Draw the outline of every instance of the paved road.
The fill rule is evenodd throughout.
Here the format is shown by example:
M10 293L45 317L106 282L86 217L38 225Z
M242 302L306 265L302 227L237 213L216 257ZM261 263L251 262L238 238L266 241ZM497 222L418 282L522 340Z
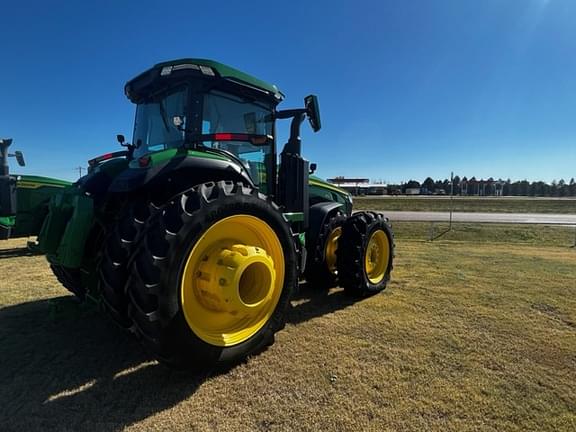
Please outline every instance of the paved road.
M489 213L455 212L453 215L453 222L495 223L537 224L547 224L576 225L576 214L553 214L531 213ZM404 211L382 211L392 221L417 221L440 222L449 221L449 212L426 212Z

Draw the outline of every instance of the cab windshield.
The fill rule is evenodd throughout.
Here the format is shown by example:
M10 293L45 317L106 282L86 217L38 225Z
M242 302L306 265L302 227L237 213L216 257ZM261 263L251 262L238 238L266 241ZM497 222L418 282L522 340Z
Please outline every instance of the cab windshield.
M190 96L186 85L151 98L137 106L133 142L135 146L134 157L137 158L149 153L171 148L183 147L187 140L192 143L196 136L190 131L201 129L202 135L210 135L220 133L231 133L272 136L273 131L272 106L249 99L245 99L231 94L212 90L202 95L203 112L201 123L188 124L187 117L190 113L189 100ZM272 140L267 140L263 145L254 145L249 141L208 141L196 143L196 145L230 152L239 159L255 184L264 190L271 176L274 162ZM174 123L174 117L178 117L183 121L178 127Z
M171 92L163 94L137 106L133 142L136 147L134 156L139 157L147 153L153 152L170 148L175 148L183 146L184 142L184 132L175 126L172 119L176 116L185 118L187 110L187 87L179 87Z
M272 107L253 101L244 99L230 94L217 91L212 91L204 95L202 130L202 134L231 133L238 133L254 135L272 135L273 130ZM263 189L266 184L272 169L272 143L256 146L249 142L241 141L214 141L202 143L206 146L231 152L243 162L253 181Z

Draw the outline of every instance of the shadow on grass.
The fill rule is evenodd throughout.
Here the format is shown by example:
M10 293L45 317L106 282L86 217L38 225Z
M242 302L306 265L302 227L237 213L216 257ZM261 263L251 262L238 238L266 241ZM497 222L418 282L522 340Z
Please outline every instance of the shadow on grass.
M131 335L116 326L103 314L77 303L70 296L15 305L0 310L0 399L0 424L3 430L89 430L116 431L171 407L192 396L210 375L172 371L154 361ZM347 306L354 303L340 291L328 293L303 286L295 300L298 304L289 312L288 322L297 324ZM189 413L192 417L202 413Z
M325 290L315 288L305 283L300 285L298 292L294 299L294 305L288 315L287 322L293 324L298 324L309 320L347 307L359 301L345 294L342 289L337 289Z
M4 249L0 250L0 259L3 259L30 256L38 255L39 254L32 251L26 247L21 247L23 248L18 248Z
M118 328L103 315L72 302L72 297L62 297L57 299L32 302L0 309L0 344L2 351L0 358L0 422L3 430L93 430L114 431L175 405L195 392L206 376L172 371L154 361L128 333ZM65 309L71 311L67 316L53 317L51 302L65 303Z

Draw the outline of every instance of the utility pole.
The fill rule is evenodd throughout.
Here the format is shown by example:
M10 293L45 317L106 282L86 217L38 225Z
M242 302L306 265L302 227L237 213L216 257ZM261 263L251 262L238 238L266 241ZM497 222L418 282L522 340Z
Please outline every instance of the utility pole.
M83 177L82 176L82 172L84 168L81 166L79 166L75 169L78 170L79 174L79 178Z
M451 179L450 202L449 225L447 229L437 234L435 232L435 226L432 220L429 233L429 241L433 241L438 238L451 231L452 230L453 210L454 205L453 202L453 188L454 176L452 170L451 175Z
M453 202L454 195L453 197L454 181L454 175L452 170L451 175L451 182L450 201L450 205L451 203L450 209L450 213L449 230L453 229L452 228L453 210L454 205Z

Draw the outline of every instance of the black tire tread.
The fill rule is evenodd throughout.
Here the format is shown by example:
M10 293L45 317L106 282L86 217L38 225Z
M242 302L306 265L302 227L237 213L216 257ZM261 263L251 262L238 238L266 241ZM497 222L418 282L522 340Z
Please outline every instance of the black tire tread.
M279 304L275 313L258 337L257 343L250 346L247 352L234 351L235 347L223 348L219 352L193 335L186 322L180 307L180 300L173 286L178 275L170 266L174 266L189 247L186 243L186 236L192 233L202 233L208 226L209 215L219 215L222 203L242 209L242 203L258 201L265 207L281 215L277 206L256 190L239 183L221 181L217 183L211 182L196 186L176 196L154 215L150 218L142 232L130 261L131 275L126 285L129 301L129 315L134 325L133 330L144 345L161 361L174 368L195 368L216 367L228 365L259 351L273 342L274 334L284 326L288 301L297 280L297 260L294 252L288 259L292 261L293 275L286 275L290 279L284 284L290 291L282 294L285 305ZM292 237L285 219L283 219L291 243Z
M75 269L62 266L61 265L51 264L50 267L57 279L62 285L79 299L79 300L84 301L86 294L86 288L82 280L81 273L79 269Z
M325 254L325 244L331 232L338 227L343 225L346 220L346 216L341 211L337 211L328 217L328 221L322 226L314 243L310 248L308 252L307 261L305 271L305 276L306 280L311 287L318 289L327 289L336 286L338 282L338 277L334 273L330 272L327 266Z
M99 290L106 311L113 320L122 327L131 328L132 324L128 314L128 297L125 290L126 283L129 276L128 261L138 235L150 213L150 207L143 202L137 200L126 205L106 237L98 265Z
M380 213L369 211L354 213L344 224L342 234L339 240L339 247L337 251L337 265L340 284L348 294L357 297L365 297L378 293L385 289L390 279L390 274L393 268L393 263L395 246L393 233L388 219ZM364 268L364 258L365 250L370 234L379 229L383 230L387 235L391 246L391 250L388 267L383 280L377 284L373 284L368 280Z

